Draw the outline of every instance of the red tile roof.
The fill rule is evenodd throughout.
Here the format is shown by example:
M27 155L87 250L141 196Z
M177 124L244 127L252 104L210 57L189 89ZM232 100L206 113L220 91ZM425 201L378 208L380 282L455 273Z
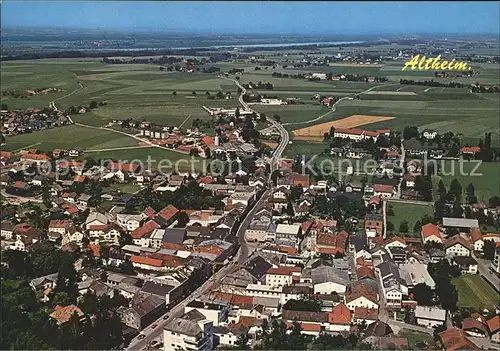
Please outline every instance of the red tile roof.
M470 235L471 241L474 243L479 240L483 239L483 237L479 228L471 228Z
M351 312L347 307L345 304L341 303L333 307L331 312L328 315L328 320L330 324L345 324L350 325L352 316L351 317Z
M496 315L496 316L488 320L486 323L491 333L493 334L499 331L500 331L500 315Z
M445 248L448 248L457 244L459 244L470 250L472 249L471 246L470 242L469 242L463 237L459 235L456 235L452 237L447 239L444 244Z
M430 223L429 223L421 227L421 232L424 238L427 238L433 235L437 236L437 237L442 239L441 233L438 226L434 224Z
M11 158L15 155L11 152L1 150L0 153L0 158Z
M107 166L107 168L113 171L117 171L120 170L123 172L136 172L139 167L139 165L135 163L127 163L117 162L113 161L115 162L110 162Z
M370 277L374 279L375 279L375 274L373 268L372 268L368 266L363 266L359 268L358 268L356 272L357 278L359 280L365 277Z
M284 252L290 255L295 255L297 250L296 249L296 248L289 246L281 245L277 247L280 252Z
M51 220L49 223L49 228L65 228L74 223L70 220Z
M139 256L135 255L131 257L131 262L134 263L152 266L159 267L161 267L163 264L163 260L159 259L152 258L143 256Z
M88 247L91 251L94 257L100 257L100 245L96 244L89 244Z
M214 140L213 138L209 136L206 136L202 138L202 142L207 146L211 146L214 145Z
M356 307L354 313L354 319L378 320L378 310L376 309L372 309L361 307Z
M233 295L231 299L231 304L236 305L249 304L253 304L253 298L252 296L234 295Z
M320 332L321 330L321 324L319 323L299 323L301 327L301 329L305 332ZM291 322L285 322L288 329L293 328L294 324Z
M374 187L374 191L377 192L388 193L392 193L394 188L392 185L379 184L375 184Z
M74 179L74 182L76 182L80 183L85 182L86 178L85 176L81 175L76 175Z
M460 150L461 153L479 153L481 151L480 147L462 147Z
M136 229L130 233L131 237L134 239L139 239L148 234L152 232L156 229L160 227L160 225L154 221L150 220L142 226Z
M164 208L159 212L158 211L158 215L167 221L168 221L178 213L179 211L176 207L172 205L168 205L168 206Z
M51 159L45 154L41 154L27 153L28 154L24 154L21 156L21 160L30 160L43 161L47 161Z
M154 209L150 207L147 207L146 209L142 211L142 215L143 214L149 218L154 218L155 214L156 213Z
M469 317L462 320L462 326L463 330L472 330L476 329L482 331L486 336L488 333L488 328L486 324L477 320L473 318Z
M456 327L452 327L438 334L444 346L447 351L464 350L464 349L471 350L478 350L477 346L470 341L465 335L464 331Z
M280 266L282 267L272 268L268 269L266 273L266 274L271 275L283 275L290 276L294 274L292 273L301 273L301 268L299 267L294 267Z

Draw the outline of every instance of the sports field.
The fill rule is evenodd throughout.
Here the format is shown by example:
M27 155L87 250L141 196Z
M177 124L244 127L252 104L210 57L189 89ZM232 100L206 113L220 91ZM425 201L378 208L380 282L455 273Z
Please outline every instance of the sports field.
M462 308L472 308L478 310L487 309L492 311L499 302L499 294L479 275L463 275L458 278L453 279L452 283L454 284L458 292L458 305Z

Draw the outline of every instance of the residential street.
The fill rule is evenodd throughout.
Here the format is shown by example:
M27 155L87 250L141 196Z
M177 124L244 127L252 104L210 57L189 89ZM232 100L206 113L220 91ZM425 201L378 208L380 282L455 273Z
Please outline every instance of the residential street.
M481 275L488 281L489 281L492 286L495 287L497 291L500 291L500 278L494 273L493 273L489 270L491 262L482 258L479 258L473 254L473 258L478 262L478 270Z

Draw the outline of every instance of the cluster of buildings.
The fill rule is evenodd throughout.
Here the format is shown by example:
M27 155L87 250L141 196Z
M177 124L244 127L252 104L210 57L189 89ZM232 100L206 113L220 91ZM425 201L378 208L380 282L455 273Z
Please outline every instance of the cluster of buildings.
M29 108L30 109L18 110L4 110L0 111L0 121L1 125L0 130L0 134L7 136L13 136L26 133L30 133L35 131L49 129L64 126L72 123L69 117L62 111L42 111L41 109Z

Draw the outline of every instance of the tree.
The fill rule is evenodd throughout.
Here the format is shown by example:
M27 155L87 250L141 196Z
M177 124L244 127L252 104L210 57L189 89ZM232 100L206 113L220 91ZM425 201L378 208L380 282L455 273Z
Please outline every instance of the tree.
M389 232L393 232L394 230L394 224L392 222L388 221L387 224L387 229Z
M177 94L177 92L175 91L171 94L174 96L178 95Z
M469 204L473 204L477 203L477 198L475 194L475 189L472 183L469 183L466 193L467 194L466 199L467 203Z
M414 225L413 229L413 233L420 233L422 225L420 220L417 220Z
M387 212L387 216L394 216L395 214L393 208L393 207L394 206L390 205L389 204Z
M447 192L446 187L442 179L441 178L438 184L438 190L437 190L439 197L443 197Z
M161 71L163 71L165 68L166 67L160 66L159 69Z
M433 292L431 288L424 283L420 283L416 285L415 285L412 291L414 295L414 299L418 302L418 305L431 306L433 305Z
M281 117L277 114L276 113L273 117L273 118L276 122L281 123Z
M196 91L192 91L192 95L195 96L196 96L197 92L196 94Z
M90 109L94 109L97 108L98 105L96 101L94 100L93 99L90 103L89 107Z
M399 232L404 233L408 233L409 231L409 226L407 221L403 221L402 223L401 221L399 228Z
M71 304L72 302L70 297L67 293L63 292L57 292L54 297L52 303L52 304L54 307L58 305L62 306L66 306Z
M224 95L222 91L218 91L216 95L217 99L224 99Z
M190 219L188 215L184 211L180 211L177 218L177 222L176 227L183 228L188 224Z
M494 259L496 244L493 240L486 240L484 241L483 252L484 258L491 261Z
M207 92L206 90L205 95L210 96L210 92L208 90Z
M452 194L457 201L461 202L462 192L462 187L459 181L455 178L451 181L450 187L450 191L449 189L450 194Z
M5 103L1 103L1 108L0 106L1 110L7 110L8 109L8 105Z
M286 214L287 214L291 217L295 216L294 215L294 210L293 205L289 200L287 206L286 210Z
M500 197L498 196L494 196L489 199L489 207L494 208L499 207L500 205Z

